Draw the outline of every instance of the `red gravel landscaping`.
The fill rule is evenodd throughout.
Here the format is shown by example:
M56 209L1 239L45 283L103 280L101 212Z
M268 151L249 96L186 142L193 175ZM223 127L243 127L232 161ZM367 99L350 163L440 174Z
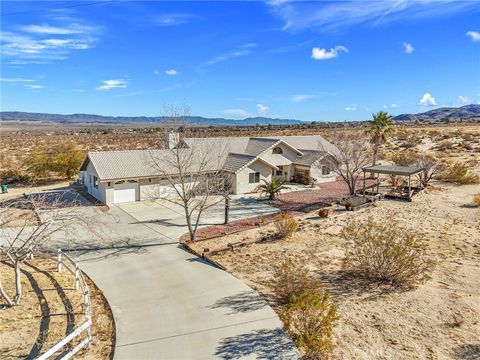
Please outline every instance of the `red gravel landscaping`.
M214 225L203 228L198 229L196 233L196 240L194 241L199 241L227 235L246 230L263 225L270 223L277 214L267 215L254 217L233 221L227 224ZM189 234L187 233L180 237L180 242L189 242Z
M319 209L323 207L328 206L339 199L349 195L348 185L343 180L336 180L338 181L317 184L316 189L290 192L278 195L276 200L271 204L283 211L296 212L308 212ZM367 186L375 183L375 180L370 179L365 182Z
M307 212L319 209L328 206L349 194L348 187L344 181L336 180L338 181L318 184L315 189L290 192L278 195L276 200L272 201L271 205L277 208L281 211L292 213ZM196 235L196 241L204 240L227 235L246 230L272 222L276 214L260 216L230 222L229 224L208 226L197 230ZM180 242L185 242L189 241L189 235L186 233L180 237ZM367 180L366 185L374 184L375 180Z

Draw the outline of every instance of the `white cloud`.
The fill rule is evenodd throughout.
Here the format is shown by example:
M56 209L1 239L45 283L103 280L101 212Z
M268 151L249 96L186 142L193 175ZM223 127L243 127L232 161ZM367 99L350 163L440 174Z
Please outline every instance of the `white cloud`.
M176 71L178 70L173 69L169 69L165 71L165 74L170 75L172 76L180 74Z
M87 26L83 26L76 24L74 26L68 27L59 27L47 25L32 25L24 26L20 29L25 32L39 34L65 35L76 34L80 34L85 32L89 32L92 28Z
M457 101L459 104L464 105L469 103L470 101L471 100L467 97L463 96L458 96Z
M383 108L385 109L392 108L398 108L398 105L394 103L390 104L383 104Z
M157 70L155 70L152 72L156 75L159 75L161 73Z
M322 48L316 47L312 49L312 53L311 57L316 60L325 60L334 58L338 56L340 52L344 52L347 53L348 51L347 47L341 46L336 46L334 47L329 50Z
M32 79L20 78L0 78L0 82L10 82L14 83L19 82L32 82L36 81Z
M104 84L96 88L97 91L107 91L116 88L126 88L128 84L125 80L121 79L114 79L110 80L100 81Z
M318 96L311 94L296 94L291 96L291 100L294 102L301 102L310 99L316 98Z
M82 93L85 91L82 89L72 89L69 91L74 92Z
M480 32L474 31L469 31L465 34L469 37L475 42L480 41Z
M154 21L155 24L161 26L174 26L187 23L194 18L195 18L195 16L191 14L167 14L156 18Z
M43 88L46 86L36 84L30 85L32 84L28 84L24 86L31 90L38 90Z
M356 104L352 104L350 105L345 107L345 111L350 111L352 112L357 110L357 106Z
M269 106L268 106L264 104L257 104L256 107L258 113L260 114L264 114L268 112L269 110Z
M404 42L403 44L404 50L406 53L411 54L413 53L415 49L414 48L411 43L408 43Z
M39 63L39 60L45 61L60 60L66 59L71 52L75 50L85 50L91 48L97 40L96 36L100 35L102 28L98 27L83 25L78 19L68 18L69 26L61 26L46 24L34 24L21 27L14 31L2 31L0 36L1 40L1 49L2 57L9 57L14 59L10 63L24 64Z
M296 31L311 28L322 31L343 30L348 27L363 23L374 26L395 21L400 22L443 16L449 16L455 13L465 12L478 5L476 1L440 0L411 1L395 0L373 1L369 0L358 0L354 1L313 1L309 2L303 1L269 1L274 14L281 18L284 23L283 30Z
M420 100L418 104L418 105L423 106L436 106L437 104L437 103L434 97L429 93L425 93Z
M237 48L237 49L221 55L214 58L199 66L201 67L199 68L211 66L218 63L234 58L248 55L251 53L251 49L257 46L257 44L253 43L249 43L241 46Z
M223 113L228 115L231 116L243 118L251 116L250 115L246 110L239 108L233 108L229 109L225 109L223 112Z

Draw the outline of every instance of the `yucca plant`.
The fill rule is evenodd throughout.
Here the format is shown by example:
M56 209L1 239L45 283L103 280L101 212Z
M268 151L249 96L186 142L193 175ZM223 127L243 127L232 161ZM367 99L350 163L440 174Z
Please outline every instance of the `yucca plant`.
M264 184L260 185L257 190L261 191L263 195L264 194L268 195L269 200L274 200L277 194L278 194L283 190L288 189L288 187L284 186L285 182L285 181L279 178L273 177L272 177L271 181L263 180Z

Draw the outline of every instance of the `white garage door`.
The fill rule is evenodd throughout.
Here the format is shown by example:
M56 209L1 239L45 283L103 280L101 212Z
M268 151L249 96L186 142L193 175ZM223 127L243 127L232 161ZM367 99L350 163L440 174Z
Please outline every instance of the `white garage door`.
M124 182L126 183L114 184L114 194L113 199L115 204L120 203L132 202L136 201L136 195L138 184L136 183Z

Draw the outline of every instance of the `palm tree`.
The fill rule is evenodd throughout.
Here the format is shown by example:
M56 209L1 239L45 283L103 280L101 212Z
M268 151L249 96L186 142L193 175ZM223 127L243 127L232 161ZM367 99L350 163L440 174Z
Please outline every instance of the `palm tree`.
M261 185L257 189L263 193L261 194L267 194L269 198L269 200L274 200L276 195L280 193L282 191L280 190L288 189L288 187L284 186L285 182L285 181L281 179L276 177L272 177L271 181L263 180L261 180L265 183Z
M377 160L378 155L378 151L381 144L386 142L388 136L392 134L394 130L394 122L392 116L387 113L388 112L380 111L377 113L372 115L372 119L370 128L367 132L370 136L370 141L373 146L373 165L375 165Z

